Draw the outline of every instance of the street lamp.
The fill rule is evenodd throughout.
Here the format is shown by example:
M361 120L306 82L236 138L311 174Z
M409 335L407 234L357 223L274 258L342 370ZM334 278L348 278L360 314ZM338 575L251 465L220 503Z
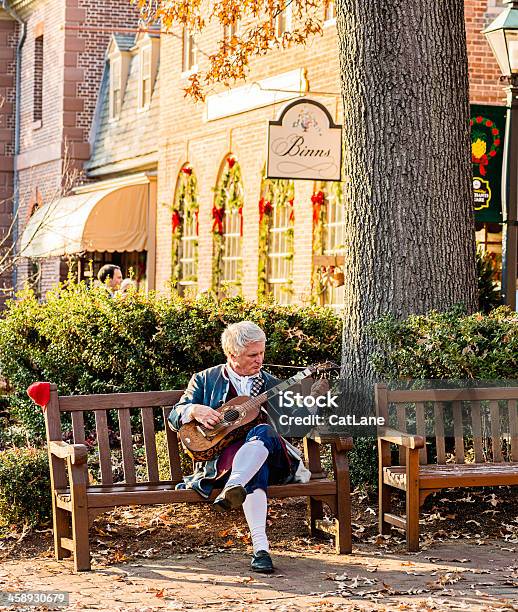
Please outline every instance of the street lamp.
M506 128L504 146L504 160L502 178L503 249L502 262L502 295L504 302L514 310L516 309L516 290L518 235L518 52L518 0L503 0L508 7L483 31L500 67L503 76L509 84L505 89L507 96L507 109Z

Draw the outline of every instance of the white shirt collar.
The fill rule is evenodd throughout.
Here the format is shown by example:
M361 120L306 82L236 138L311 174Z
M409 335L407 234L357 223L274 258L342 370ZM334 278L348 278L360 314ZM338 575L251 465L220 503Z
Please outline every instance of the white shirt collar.
M225 369L228 377L232 383L238 394L243 395L249 395L251 390L253 380L259 376L260 376L260 373L250 376L243 376L236 373L232 368L228 362Z

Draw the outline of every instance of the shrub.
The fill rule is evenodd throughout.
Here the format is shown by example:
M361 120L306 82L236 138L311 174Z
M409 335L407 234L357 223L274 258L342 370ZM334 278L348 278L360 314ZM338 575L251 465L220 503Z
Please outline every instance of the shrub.
M44 438L44 424L41 412L26 395L25 390L35 380L46 380L57 384L60 394L81 394L140 391L181 388L186 385L192 373L224 361L220 345L220 335L227 324L248 318L263 327L268 337L267 361L286 365L303 365L327 359L339 361L341 349L341 319L332 310L320 307L285 307L266 302L261 304L234 298L217 302L208 295L197 299L166 298L162 296L132 292L123 299L113 299L101 288L89 288L84 283L76 284L71 283L52 291L44 303L39 303L31 291L22 292L16 301L10 302L0 321L0 372L14 390L10 397L10 412L27 430L32 440Z
M518 314L505 307L499 307L487 315L480 313L467 316L461 307L455 307L446 312L441 313L434 311L426 315L413 315L402 321L398 321L389 314L370 326L370 332L376 340L379 348L372 358L372 362L379 377L389 380L406 379L453 379L457 380L470 379L491 380L516 379L518 371Z
M47 452L41 449L29 448L14 448L0 451L0 522L10 525L21 526L25 524L32 526L41 524L50 519L51 512L50 479Z

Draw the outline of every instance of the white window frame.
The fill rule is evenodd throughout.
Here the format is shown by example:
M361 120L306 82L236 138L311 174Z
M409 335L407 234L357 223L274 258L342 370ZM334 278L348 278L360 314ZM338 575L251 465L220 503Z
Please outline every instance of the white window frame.
M226 264L236 262L236 274L243 262L242 251L241 220L241 215L238 209L226 210L224 215L223 252L221 259L220 282L220 288L226 292L234 287L237 288L236 293L241 295L241 289L238 284L240 280L237 276L234 278L225 278L225 272ZM239 255L225 255L227 242L230 239L237 242ZM227 222L231 219L232 225L228 232Z
M290 32L292 30L293 12L292 6L290 3L275 19L275 35L277 39L281 39L286 32ZM284 27L281 32L282 24L284 19Z
M140 111L149 109L151 101L153 78L153 56L151 44L147 44L142 46L139 52L139 61L140 65L139 70L139 94L138 107ZM148 96L146 100L144 99L145 81L148 81Z
M330 26L336 24L336 1L330 0L328 6L324 10L324 26Z
M187 28L184 28L182 36L182 68L181 77L185 78L198 71L197 56L197 50L196 41L194 35L189 32Z
M110 86L109 105L110 103L109 116L110 120L117 120L120 116L122 105L122 59L120 55L115 55L110 58ZM116 99L115 92L119 92L118 99L118 104Z
M272 220L268 235L267 258L267 292L275 294L274 285L285 285L293 280L293 255L285 251L271 251L273 241L273 237L277 234L286 234L295 227L290 220L291 211L289 206L280 205L279 207L275 206L272 212ZM272 265L274 260L282 260L289 261L288 267L291 269L291 276L285 277L272 277L271 273L274 266ZM278 211L275 208L284 208L284 213L287 224L280 226L275 225ZM286 292L287 301L276 300L281 304L287 305L291 303L290 295ZM291 259L287 259L291 256Z
M180 277L178 281L182 293L189 288L193 288L197 285L197 281L191 280L184 280L184 266L191 264L193 263L194 275L198 276L198 271L196 265L196 260L198 245L198 235L196 231L196 214L194 213L189 216L188 217L187 212L184 208L183 215L183 221L184 225L181 240L181 254L179 259L180 267ZM192 256L188 257L184 256L187 250L186 245L194 241Z
M340 221L336 221L338 208L344 205L335 198L329 198L326 192L326 197L324 223L324 243L323 254L329 256L344 255L345 251L345 244L336 244L331 247L328 243L329 230L335 228L341 228L342 239L344 234L344 225L343 208L342 211L342 217ZM343 287L335 288L331 286L327 286L324 293L323 305L330 307L336 310L340 310L343 306L343 298L339 295L345 291ZM338 292L338 302L327 300L331 296L335 297ZM334 207L334 212L333 221L329 221L330 217L331 207Z

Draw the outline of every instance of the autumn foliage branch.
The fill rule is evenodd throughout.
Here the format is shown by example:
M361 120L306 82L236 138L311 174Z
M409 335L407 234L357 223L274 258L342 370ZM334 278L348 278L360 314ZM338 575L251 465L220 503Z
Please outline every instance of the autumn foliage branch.
M196 101L205 99L207 88L220 82L228 86L233 82L246 77L251 59L256 56L261 56L276 48L285 48L305 43L313 34L322 34L323 30L324 11L330 0L131 0L138 5L142 19L148 23L160 22L163 31L169 32L176 26L184 27L195 35L201 35L210 23L217 22L225 29L239 24L240 28L228 38L222 37L215 52L209 53L199 49L207 60L204 70L193 73L189 78L189 85L185 90L187 95ZM292 26L281 33L277 32L276 21L289 6L292 11Z

